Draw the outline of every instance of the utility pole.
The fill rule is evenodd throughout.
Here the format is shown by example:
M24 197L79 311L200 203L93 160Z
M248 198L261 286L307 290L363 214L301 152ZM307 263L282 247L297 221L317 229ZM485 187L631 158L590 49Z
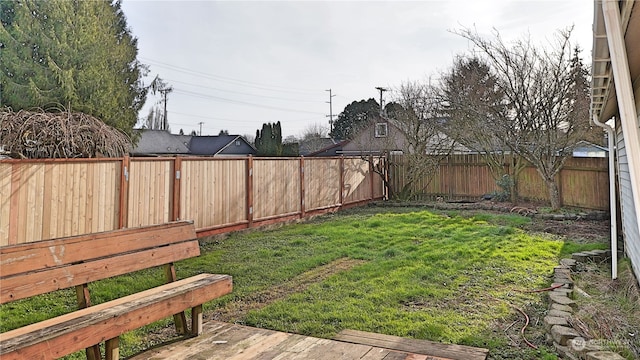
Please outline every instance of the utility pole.
M198 123L200 127L199 132L199 136L202 136L202 126L204 123L202 122L200 122Z
M167 94L173 90L172 86L167 88L163 88L158 90L161 94L163 98L164 106L163 122L162 126L162 130L167 130L168 126L167 113Z
M388 89L386 88L380 87L376 87L377 91L378 89L380 93L380 116L383 117L383 111L384 107L383 102L383 92L388 91Z
M324 90L329 92L329 101L326 103L329 103L330 107L330 114L327 116L331 119L329 120L330 126L330 134L333 130L333 122L332 103L332 97L334 97L337 95L332 95L332 89L327 89L329 90Z

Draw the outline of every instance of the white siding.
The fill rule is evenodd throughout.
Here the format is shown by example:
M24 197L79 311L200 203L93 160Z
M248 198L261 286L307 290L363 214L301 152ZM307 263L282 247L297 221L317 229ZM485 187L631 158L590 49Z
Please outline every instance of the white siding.
M622 222L626 255L630 258L636 275L640 277L640 233L638 221L638 216L634 203L628 164L627 153L624 143L624 135L619 124L616 128L617 156L617 161L619 178L621 211L622 215Z

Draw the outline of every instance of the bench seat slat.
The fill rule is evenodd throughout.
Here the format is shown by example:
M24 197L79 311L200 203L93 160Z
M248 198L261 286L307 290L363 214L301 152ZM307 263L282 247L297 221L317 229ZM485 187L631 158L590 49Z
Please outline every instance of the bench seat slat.
M5 303L28 297L75 286L99 280L177 261L198 256L200 252L198 240L191 241L147 250L73 265L55 268L48 270L2 278L0 289L0 303Z
M0 247L0 276L3 277L65 265L145 249L195 239L196 237L195 229L191 222L183 221L164 224L97 233L9 246Z
M201 274L138 293L67 314L0 334L0 354L4 360L21 359L54 359L80 350L106 340L196 306L220 296L230 293L232 289L232 278L228 275Z

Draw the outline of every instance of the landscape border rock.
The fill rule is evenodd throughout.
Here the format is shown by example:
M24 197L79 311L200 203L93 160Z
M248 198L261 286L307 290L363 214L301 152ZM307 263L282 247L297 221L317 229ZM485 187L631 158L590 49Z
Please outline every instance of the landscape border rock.
M574 360L625 360L622 356L615 352L605 350L599 345L580 336L579 332L571 326L571 319L577 304L573 299L574 284L570 274L576 270L577 262L598 262L608 260L611 256L610 250L594 250L589 252L574 253L571 258L561 259L558 266L554 268L554 285L562 285L548 293L550 307L547 315L543 320L546 326L548 341L553 344L558 354L565 358Z

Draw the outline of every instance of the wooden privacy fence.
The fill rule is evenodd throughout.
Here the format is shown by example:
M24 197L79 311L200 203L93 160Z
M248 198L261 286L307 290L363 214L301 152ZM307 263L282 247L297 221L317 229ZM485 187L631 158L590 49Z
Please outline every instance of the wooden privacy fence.
M412 186L413 191L426 198L440 196L450 199L476 199L485 194L502 191L496 183L491 174L489 167L484 160L481 155L452 155L442 161L431 179L426 178L416 182ZM569 158L558 176L562 205L590 209L609 210L609 193L608 162L607 158ZM548 193L545 185L533 166L529 164L520 173L518 181L518 190L520 198L538 201L549 201ZM390 160L389 173L390 188L397 191L405 186L407 179L407 169L403 164L402 155L393 155ZM507 171L509 165L505 165Z
M382 198L384 194L383 183L380 177L372 171L372 166L383 160L339 157L331 158L214 158L188 157L166 158L123 158L109 159L0 160L0 246L112 230L121 228L160 224L175 220L194 220L199 237L273 223L292 220Z

